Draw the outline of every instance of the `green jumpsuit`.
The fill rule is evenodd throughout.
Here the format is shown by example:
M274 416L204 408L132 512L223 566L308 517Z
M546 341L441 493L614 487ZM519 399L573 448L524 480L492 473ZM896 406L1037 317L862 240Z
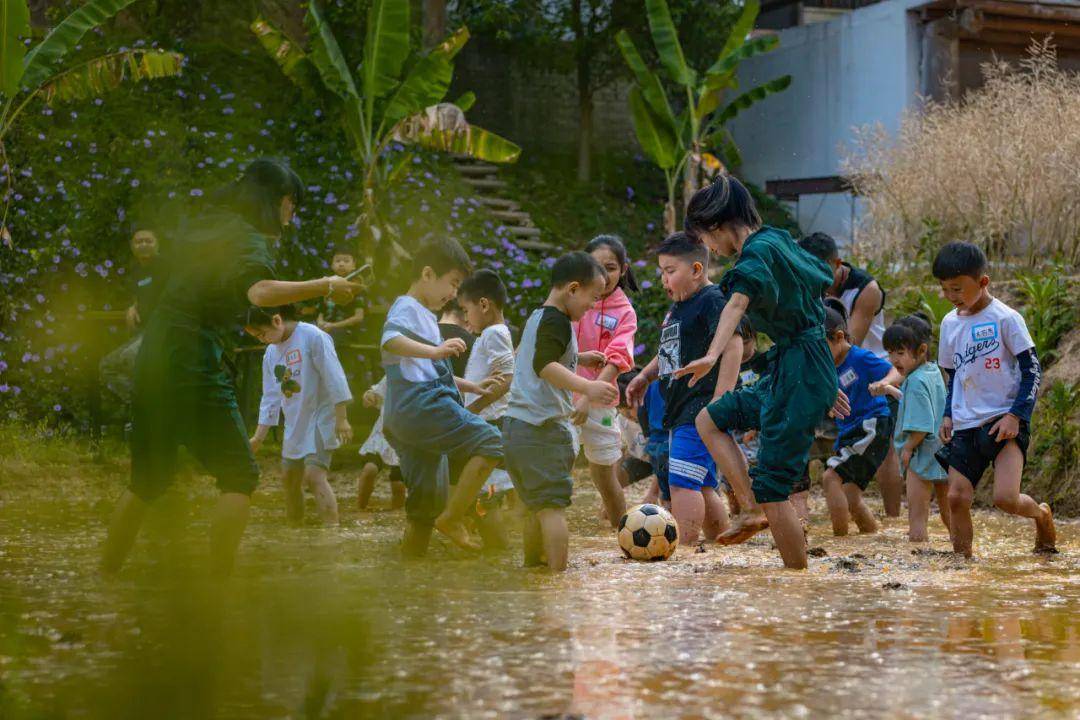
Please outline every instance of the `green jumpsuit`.
M727 291L745 294L750 299L746 313L756 331L764 332L776 343L769 353L769 372L754 386L729 392L708 406L709 415L720 431L759 429L760 447L756 465L751 469L752 487L757 503L785 501L803 477L816 426L836 400L838 386L834 362L824 335L824 307L821 297L834 280L827 265L800 248L787 232L766 226L747 238L738 259L721 281Z
M221 491L250 494L258 483L258 469L249 446L247 433L237 405L233 383L224 365L225 341L240 331L248 303L247 288L261 280L275 278L267 237L236 215L220 211L199 216L199 227L180 231L167 260L171 272L156 309L148 320L136 364L133 394L131 491L145 501L152 501L166 490L175 475L178 448L183 445L216 480Z

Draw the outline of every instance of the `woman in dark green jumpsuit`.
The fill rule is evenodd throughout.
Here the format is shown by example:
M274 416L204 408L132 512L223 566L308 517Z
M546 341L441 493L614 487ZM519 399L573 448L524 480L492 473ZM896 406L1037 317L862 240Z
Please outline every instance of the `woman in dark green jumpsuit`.
M240 328L249 305L271 307L324 296L338 302L350 302L359 286L336 276L301 282L277 281L269 244L290 221L302 193L302 182L289 168L275 161L257 159L249 165L238 182L221 192L218 203L176 233L168 280L154 313L146 321L145 335L136 363L133 393L132 457L131 482L114 512L104 550L103 569L108 574L119 570L139 531L147 506L167 489L175 475L178 448L183 445L214 478L222 493L211 524L211 553L215 572L226 575L231 569L239 541L246 525L251 493L258 483L258 471L238 407L234 388L223 362L226 335Z

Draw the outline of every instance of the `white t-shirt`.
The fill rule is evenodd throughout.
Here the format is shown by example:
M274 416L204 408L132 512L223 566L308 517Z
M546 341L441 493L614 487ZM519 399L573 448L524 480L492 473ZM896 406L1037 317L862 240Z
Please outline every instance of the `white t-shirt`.
M334 406L352 399L347 380L336 353L332 338L314 325L300 322L286 341L266 346L263 363L263 391L258 424L276 426L281 412L285 416L285 430L281 454L288 459L300 459L317 451L317 444L327 450L337 448ZM281 386L287 380L300 386L287 397Z
M1018 393L1021 373L1016 357L1035 346L1021 314L996 299L992 299L988 306L974 315L959 315L955 309L943 319L940 332L939 367L954 371L952 403L953 428L957 430L979 427L988 421L1009 412Z
M408 295L402 295L396 299L388 312L381 338L380 346L384 346L388 341L405 334L393 326L407 329L415 335L437 346L443 343L436 315L414 298ZM382 349L382 365L398 365L404 378L411 382L423 382L438 379L438 372L430 359L399 356Z
M477 383L494 374L514 374L514 352L509 328L504 324L495 324L484 329L474 343L466 365L464 379ZM502 417L509 404L509 392L480 411L479 416L486 420L495 420ZM464 400L466 407L480 397L471 393L465 395Z

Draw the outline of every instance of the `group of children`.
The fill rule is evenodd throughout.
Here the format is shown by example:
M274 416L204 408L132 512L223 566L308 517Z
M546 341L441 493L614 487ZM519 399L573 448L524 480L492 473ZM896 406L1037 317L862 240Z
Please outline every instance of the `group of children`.
M786 567L805 568L810 445L834 421L836 440L822 478L834 534L845 535L852 518L860 532L875 532L878 524L862 497L870 481L895 457L906 479L911 541L926 541L930 501L935 498L956 552L971 556L971 494L987 466L995 464L994 503L1003 510L1035 520L1038 550L1054 550L1055 538L1051 510L1019 492L1030 418L1038 389L1039 365L1022 317L989 294L986 258L974 244L952 242L941 249L932 270L955 309L942 322L937 364L931 358L932 330L926 316L910 315L884 327L883 294L868 293L870 312L853 320L852 307L868 281L836 258L835 245L812 239L801 246L788 233L763 225L747 189L726 175L695 194L687 208L686 229L667 238L656 251L659 274L671 302L654 356L640 371L633 368L637 317L629 295L639 288L620 238L604 234L552 263L548 298L529 314L516 349L504 317L507 289L493 269L476 270L456 240L429 240L414 253L408 290L389 309L379 340L385 377L363 395L364 404L382 410L364 446L358 503L366 506L379 470L390 467L395 508L404 505L408 523L402 548L408 556L424 555L433 529L467 551L506 546L499 499L512 493L525 508L524 562L560 570L567 566L569 541L565 512L571 501L573 464L582 449L608 521L615 526L625 511L624 484L653 476L647 498L667 504L679 524L681 542L739 543L768 527ZM323 520L336 523L337 509L326 478L330 452L352 436L344 408L352 397L329 335L284 313L251 312L247 330L268 345L264 362L264 395L254 447L284 411L285 488L290 518L302 515L301 486L311 489ZM717 284L710 281L710 252L735 259ZM455 302L465 336L438 319ZM825 300L827 293L851 285L856 291ZM766 352L758 352L758 332L772 343ZM853 342L848 323L857 323L861 344Z

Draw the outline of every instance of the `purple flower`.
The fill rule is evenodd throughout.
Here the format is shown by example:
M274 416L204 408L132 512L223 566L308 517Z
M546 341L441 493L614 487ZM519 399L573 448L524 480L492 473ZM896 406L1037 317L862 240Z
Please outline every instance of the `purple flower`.
M634 355L637 356L642 355L646 352L646 348L645 344L637 344L634 349Z
M652 287L653 285L652 281L645 280L641 282L641 288L646 290Z
M194 197L200 197L203 195L203 191L198 188L194 188L190 190L190 195Z
M635 196L635 192L633 188L627 185L626 190L627 200L633 200L634 196Z
M60 404L56 404L52 407L55 412L59 412L62 410L62 406Z

